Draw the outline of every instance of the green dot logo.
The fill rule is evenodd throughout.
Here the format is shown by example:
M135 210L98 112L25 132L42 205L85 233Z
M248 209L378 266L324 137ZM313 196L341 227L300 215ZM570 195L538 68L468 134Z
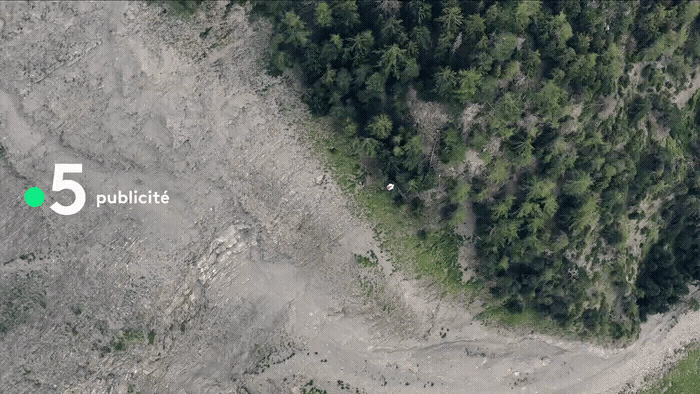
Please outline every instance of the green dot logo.
M30 187L25 193L24 198L26 203L31 207L38 207L42 205L45 199L44 192L40 188L36 187Z

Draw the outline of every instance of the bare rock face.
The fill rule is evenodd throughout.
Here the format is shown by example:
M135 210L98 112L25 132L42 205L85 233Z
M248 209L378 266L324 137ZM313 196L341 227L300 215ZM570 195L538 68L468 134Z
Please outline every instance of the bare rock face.
M0 284L0 387L12 392L287 392L313 386L332 391L341 386L368 392L427 391L438 392L486 392L511 390L594 392L616 390L659 366L669 348L677 348L698 333L698 318L681 318L676 326L660 318L645 326L641 341L624 351L542 337L516 335L481 326L466 309L394 271L374 238L374 231L351 213L351 205L313 157L302 127L310 121L297 92L282 79L265 75L263 54L269 35L264 22L250 22L243 7L215 1L191 18L173 17L160 5L132 2L79 2L0 2ZM48 208L53 201L70 202L71 194L50 192L54 163L83 163L83 173L72 177L85 187L88 204L75 216L59 216ZM95 196L120 190L168 191L169 205L95 205ZM40 208L28 208L21 197L31 185L47 191L47 200ZM356 264L354 255L377 252L380 268L370 272Z

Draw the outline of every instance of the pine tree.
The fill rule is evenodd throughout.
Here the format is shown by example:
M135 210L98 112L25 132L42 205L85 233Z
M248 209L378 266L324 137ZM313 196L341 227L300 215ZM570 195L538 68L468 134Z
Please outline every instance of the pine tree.
M310 32L305 26L300 17L292 11L287 11L281 22L284 35L284 42L301 48L309 42Z
M378 52L380 55L379 67L386 76L392 75L396 78L400 78L399 67L406 63L406 50L399 47L399 44L394 44Z
M379 139L384 139L388 137L391 133L393 126L391 118L386 114L380 114L375 116L368 126L371 135Z
M457 86L454 92L457 99L461 104L466 104L466 103L474 100L480 84L483 78L481 72L471 69L469 70L459 70L457 74Z
M316 21L319 26L324 28L330 27L333 23L332 11L329 6L325 1L322 1L317 4L315 12Z

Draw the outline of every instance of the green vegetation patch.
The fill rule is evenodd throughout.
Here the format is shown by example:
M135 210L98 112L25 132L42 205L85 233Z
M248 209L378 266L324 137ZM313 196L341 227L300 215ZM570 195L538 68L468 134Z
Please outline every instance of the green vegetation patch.
M150 2L164 5L170 10L176 14L186 16L193 14L202 3L204 3L204 0L147 0Z
M328 392L324 389L321 389L314 385L314 381L310 380L301 388L301 392L304 394L325 394Z
M316 130L311 136L313 142L342 189L354 196L361 213L375 225L375 232L383 250L391 255L393 264L419 276L424 275L442 284L445 290L464 291L471 296L473 291L478 287L475 283L464 283L457 259L462 239L448 229L440 228L429 230L422 229L427 220L423 217L431 213L410 211L410 207L396 200L400 197L400 191L390 192L385 189L383 182L376 180L371 183L358 187L359 182L365 178L366 172L359 163L357 155L353 151L351 140L335 134L322 132L320 122L307 125L312 129ZM366 267L375 267L378 261L375 253L370 251L368 256L355 255L356 261Z
M144 337L142 333L138 331L134 330L126 330L123 334L113 339L110 344L111 349L115 351L123 351L127 349L131 344L141 343L144 341Z
M0 338L15 327L32 320L37 316L43 314L47 306L46 293L36 283L35 273L29 273L24 277L8 275L5 282L6 286L0 289Z
M687 394L697 392L700 384L700 349L695 345L690 347L687 356L685 357L675 365L657 382L650 387L645 393L652 394L660 393L675 394Z
M370 250L368 253L369 256L358 255L356 254L354 255L356 262L362 266L367 268L370 267L377 267L378 265L378 258L374 252L374 251Z

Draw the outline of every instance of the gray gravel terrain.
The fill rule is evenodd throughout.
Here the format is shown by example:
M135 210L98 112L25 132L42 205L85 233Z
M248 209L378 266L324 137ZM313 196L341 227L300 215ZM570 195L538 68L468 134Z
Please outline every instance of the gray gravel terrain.
M262 57L268 36L265 24L250 21L243 7L217 2L188 19L172 16L157 4L109 2L0 2L0 330L0 392L272 392L300 392L313 386L333 392L568 392L611 392L638 387L650 373L657 373L683 345L698 337L700 316L697 312L654 317L644 325L641 339L625 349L610 349L533 334L523 335L480 325L462 305L442 300L421 284L393 272L368 225L353 214L353 207L315 158L307 138L310 120L293 79L266 76ZM54 163L83 163L83 174L70 176L85 187L88 202L79 214L61 217L48 208L54 201L71 202L70 192L50 193ZM169 205L95 205L95 195L134 190L169 191ZM356 265L353 253L378 252L382 269L370 274ZM47 190L47 201L39 208L29 208L21 197L31 185ZM382 290L368 300L361 284L369 281Z

